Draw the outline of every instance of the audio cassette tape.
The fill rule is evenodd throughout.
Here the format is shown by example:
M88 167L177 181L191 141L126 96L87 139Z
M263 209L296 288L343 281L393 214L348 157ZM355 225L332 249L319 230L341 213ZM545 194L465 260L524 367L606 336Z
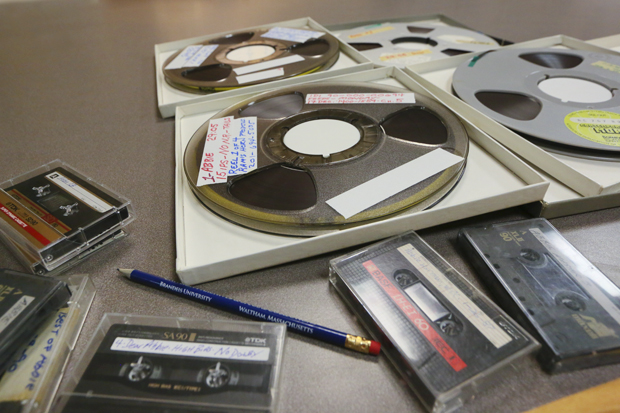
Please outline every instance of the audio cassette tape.
M550 373L555 373L620 362L620 289L581 254L544 218L462 229L459 234L459 243L480 275L493 291L507 312L542 339L543 348L538 357L543 368Z
M275 323L230 322L172 318L129 316L106 314L100 324L98 334L94 337L80 363L78 373L72 374L67 387L60 390L53 411L67 413L85 412L108 413L112 411L122 413L141 411L165 413L196 412L269 412L275 409L277 388L286 325Z
M459 274L414 232L409 232L336 259L330 262L330 281L376 340L381 342L383 351L428 409L434 412L447 412L458 408L493 380L493 375L538 348L538 343L524 330Z
M56 274L76 264L94 252L126 235L124 227L134 219L133 208L129 200L88 178L63 162L56 160L27 173L0 184L0 237L30 271L39 275L49 275Z

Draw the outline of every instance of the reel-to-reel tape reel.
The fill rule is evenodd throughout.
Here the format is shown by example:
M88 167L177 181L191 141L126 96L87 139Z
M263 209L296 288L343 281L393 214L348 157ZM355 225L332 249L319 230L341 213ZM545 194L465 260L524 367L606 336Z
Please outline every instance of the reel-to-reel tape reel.
M573 156L616 161L620 159L620 58L615 55L588 51L538 48L534 49L503 49L481 54L460 65L454 72L452 86L455 93L469 105L502 124L520 133L544 149Z
M166 82L173 87L191 93L208 93L254 85L329 69L338 60L340 44L335 37L327 33L316 31L282 27L274 27L234 32L224 36L207 40L201 43L188 46L169 57L164 64L162 69Z
M330 83L326 82L280 89L245 100L219 113L197 130L187 146L184 157L184 171L192 191L210 210L231 221L261 231L287 235L306 236L317 235L386 218L406 210L422 210L435 204L454 187L463 173L468 149L468 138L465 128L452 112L439 103L419 94L415 94L415 102L405 99L414 95L398 88L360 83ZM418 160L436 150L459 157L459 161L352 216L347 218L327 203L336 196L364 184L414 160ZM256 131L255 142L249 141L243 145L255 145L255 160L245 160L256 168L239 176L229 176L217 183L204 185L198 180L205 165L205 147L217 125L217 119L252 120L250 128ZM234 137L228 136L227 146L234 146ZM214 167L212 158L207 167Z
M449 57L467 53L483 52L500 46L496 40L481 33L472 30L429 22L415 22L411 23L383 23L346 30L340 33L340 38L361 52L376 64L384 66L396 66L400 67Z

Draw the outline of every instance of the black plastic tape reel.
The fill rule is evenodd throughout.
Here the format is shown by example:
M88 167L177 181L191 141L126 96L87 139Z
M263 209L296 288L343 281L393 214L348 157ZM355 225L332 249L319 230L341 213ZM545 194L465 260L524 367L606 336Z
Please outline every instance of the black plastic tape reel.
M438 102L417 94L415 104L306 104L306 94L337 93L402 93L407 91L398 88L358 83L317 83L317 84L279 89L239 103L217 114L212 118L256 116L258 149L257 169L247 174L227 178L227 183L196 186L201 158L209 122L201 126L191 138L184 155L184 170L192 190L205 205L218 214L232 221L257 230L287 235L310 236L367 223L391 216L405 210L422 210L435 204L455 186L464 171L465 160L347 219L330 207L326 201L350 189L438 148L466 158L468 150L468 138L465 128L453 113ZM359 132L359 141L352 146L327 156L298 153L284 144L285 136L299 126L303 128L318 120L336 120L353 127ZM314 140L312 129L302 139Z
M455 93L468 104L500 123L531 138L537 138L545 148L575 156L600 157L620 160L620 56L586 51L555 49L502 49L477 56L459 66L454 73L452 85Z
M302 43L286 40L263 37L270 29L234 32L224 36L204 41L199 45L214 45L218 47L197 67L186 67L175 69L166 69L169 63L173 61L183 50L179 51L168 58L162 68L166 81L175 88L194 93L203 93L248 86L329 69L339 58L339 42L334 36L325 33L318 37L309 39ZM281 66L283 70L283 75L266 79L240 83L234 69L291 56L300 56L303 60ZM267 56L254 59L249 55L252 60L234 60L229 57L241 49L248 50L253 47L266 48L272 53Z
M361 52L376 64L402 67L423 62L440 59L467 53L481 52L497 48L499 44L493 38L472 30L429 22L415 22L411 23L385 23L351 29L341 32L340 39L348 43Z

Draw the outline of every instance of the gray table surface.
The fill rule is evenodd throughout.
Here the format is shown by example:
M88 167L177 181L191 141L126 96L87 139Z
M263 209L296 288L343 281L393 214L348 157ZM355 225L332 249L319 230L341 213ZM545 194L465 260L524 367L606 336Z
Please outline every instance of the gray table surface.
M70 272L91 274L98 292L70 363L72 367L105 312L234 320L238 317L135 285L118 277L116 267L138 268L176 281L174 227L174 119L160 119L156 103L153 46L159 43L307 16L327 25L411 15L441 13L483 32L517 42L561 33L586 40L618 33L616 0L568 1L500 1L470 0L411 1L239 0L0 1L0 182L59 158L131 199L139 218L130 226L131 236L97 254ZM280 387L280 411L320 412L424 411L385 358L365 357L291 334L287 338ZM361 326L326 281L328 260L344 252L332 253L199 286L220 294L340 330L365 334ZM466 411L523 411L570 394L620 377L620 367L611 366L552 376L543 373L533 358L527 358L514 370L505 375L466 407ZM551 221L581 252L618 282L620 278L620 219L620 209L615 208ZM475 223L503 221L527 217L521 209L512 209L421 231L421 236L465 276L480 286L470 266L454 247L458 228ZM0 247L0 267L22 268L4 247Z

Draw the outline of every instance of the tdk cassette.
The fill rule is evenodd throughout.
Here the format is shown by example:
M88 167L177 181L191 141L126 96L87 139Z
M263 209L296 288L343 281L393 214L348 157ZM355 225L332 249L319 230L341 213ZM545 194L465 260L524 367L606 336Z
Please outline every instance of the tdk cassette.
M478 291L415 233L410 232L330 261L330 281L375 339L382 343L382 350L427 408L434 412L448 412L457 409L497 378L496 374L539 347L538 343L523 329L490 300Z
M464 249L480 276L484 279L506 311L539 337L543 343L543 348L537 358L546 371L555 373L620 362L620 289L581 254L545 219L539 218L487 226L462 229L459 235L459 244Z

